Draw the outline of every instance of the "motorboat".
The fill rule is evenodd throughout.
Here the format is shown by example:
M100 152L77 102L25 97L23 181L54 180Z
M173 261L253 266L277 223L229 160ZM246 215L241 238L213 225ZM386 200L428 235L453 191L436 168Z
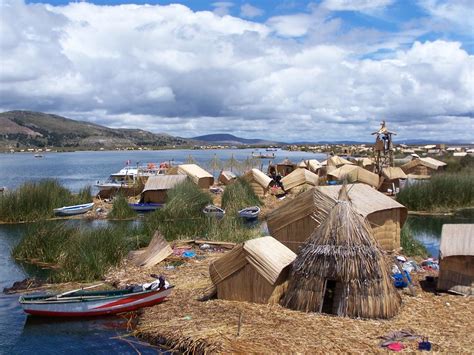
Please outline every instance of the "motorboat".
M129 203L129 205L134 211L139 212L148 212L153 211L164 206L163 204L155 203Z

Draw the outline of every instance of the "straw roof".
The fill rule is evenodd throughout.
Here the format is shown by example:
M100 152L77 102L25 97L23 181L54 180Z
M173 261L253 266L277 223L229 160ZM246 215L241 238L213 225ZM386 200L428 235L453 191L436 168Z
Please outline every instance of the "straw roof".
M354 163L349 161L349 160L343 158L336 155L329 158L329 159L322 162L321 165L330 165L338 167L344 165L354 165Z
M186 175L156 175L154 176L150 176L147 181L143 190L143 192L155 190L167 190L171 189L188 178Z
M247 180L253 180L257 182L260 185L265 188L268 188L272 180L272 179L258 169L252 168L254 169L249 170L243 177Z
M443 258L451 256L474 256L474 224L444 224L442 230L440 248L440 258Z
M147 248L143 250L132 251L129 256L131 260L135 265L147 268L154 266L162 261L172 254L173 250L169 244L157 230L154 235Z
M374 165L374 161L371 159L367 157L362 157L364 158L356 158L357 162L361 164L364 167L372 165Z
M284 165L293 166L296 164L294 163L287 158L285 159L281 162L276 165Z
M208 172L197 165L195 164L183 164L178 166L178 173L187 175L196 183L197 183L199 179L206 178L213 179L213 176Z
M409 162L401 166L402 170L406 172L408 170L419 165L422 165L431 169L436 170L447 165L447 164L443 162L430 157L426 157L422 158L416 157L418 158L415 158Z
M388 180L403 179L407 179L408 177L400 167L385 167L387 168L383 168L382 173L383 177Z
M339 199L330 211L327 219L316 229L302 248L294 262L289 280L288 290L282 301L283 305L289 308L309 312L319 312L323 311L341 316L372 318L389 318L397 314L401 303L401 299L393 284L382 253L374 239L370 225L357 212L351 204L344 186ZM328 289L332 294L332 300L328 303ZM330 282L334 283L331 290Z
M309 216L319 224L326 218L329 212L336 202L342 185L334 186L317 186L297 196L297 198L288 201L284 204L270 213L267 218L267 222L271 233L276 232L285 227L305 217ZM352 206L358 214L365 218L371 214L376 212L394 209L400 209L400 225L402 227L407 217L407 208L393 199L365 184L348 184L347 188L349 196L352 202Z
M319 176L310 171L306 169L302 168L298 168L292 172L281 180L286 191L288 191L295 187L300 186L306 184L314 186L318 185L318 179L319 181Z
M296 254L272 237L268 236L247 241L243 244L237 246L225 255L211 263L209 269L211 280L216 285L244 267L249 264L267 281L272 285L276 283L283 269L292 263L296 256Z
M346 180L349 182L361 182L369 185L374 187L378 187L379 183L379 176L359 166L353 165L344 165L340 167L327 173L328 176L332 176L338 180Z
M318 160L314 159L309 159L311 160L302 160L298 165L298 167L303 168L305 168L313 172L315 172L321 168L322 166L320 162Z

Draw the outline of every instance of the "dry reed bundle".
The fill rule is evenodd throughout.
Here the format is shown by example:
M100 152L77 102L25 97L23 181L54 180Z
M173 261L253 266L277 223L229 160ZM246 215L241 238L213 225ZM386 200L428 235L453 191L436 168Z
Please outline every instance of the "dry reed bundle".
M174 252L169 244L157 230L154 235L147 248L142 251L142 250L131 252L130 257L131 260L135 265L147 268L151 267L159 263L165 259Z
M282 301L284 305L295 310L321 312L324 306L329 307L328 312L343 316L370 318L389 318L397 314L402 300L393 285L383 256L372 234L371 227L353 208L347 194L347 190L344 186L337 202L329 213L328 217L314 232L303 246L294 262L289 284L289 290ZM333 299L327 305L327 290L330 286L329 281L333 283Z

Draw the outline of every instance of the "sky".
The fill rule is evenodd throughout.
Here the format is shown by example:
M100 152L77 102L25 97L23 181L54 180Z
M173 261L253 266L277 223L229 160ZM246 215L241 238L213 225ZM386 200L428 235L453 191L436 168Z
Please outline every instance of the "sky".
M138 1L106 0L71 2L60 0L40 1L0 0L0 111L19 109L46 112L117 128L137 128L185 137L216 133L228 133L247 138L261 138L288 142L339 140L369 141L383 119L397 135L395 141L414 139L474 142L474 0L372 0L266 1L262 0L206 1Z

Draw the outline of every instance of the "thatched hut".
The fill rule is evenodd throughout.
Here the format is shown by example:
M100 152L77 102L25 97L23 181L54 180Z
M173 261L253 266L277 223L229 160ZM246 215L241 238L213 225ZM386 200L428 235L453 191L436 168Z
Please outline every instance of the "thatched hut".
M318 226L324 221L337 198L341 185L336 186L318 186L300 194L294 200L289 200L281 206L270 213L267 218L267 223L270 234L291 249L296 252ZM407 217L407 208L391 198L365 184L352 184L347 187L353 207L361 216L366 218L372 227L374 236L382 249L390 251L400 247L400 231L404 224Z
M287 280L289 267L296 256L293 252L273 238L268 236L247 241L243 244L237 246L220 258L212 262L209 269L211 279L217 290L217 297L221 299L252 302L259 303L268 303L277 288Z
M287 157L286 159L276 165L276 172L283 177L289 174L294 170L296 169L297 165L289 160Z
M355 159L358 165L362 167L367 170L372 172L374 169L375 162L371 159L367 157L363 157L361 158L357 158Z
M387 167L382 169L382 173L381 180L379 186L379 191L386 192L391 192L396 193L397 189L400 189L402 182L406 180L408 176L404 172L400 167Z
M354 165L354 163L346 159L336 155L334 156L332 156L328 159L322 162L321 164L326 166L331 165L337 168L338 168L344 165Z
M346 181L350 183L354 183L358 182L366 184L378 189L379 183L379 176L359 166L353 165L344 165L340 167L327 173L328 181Z
M424 157L422 158L418 157L414 157L411 161L401 166L401 169L408 175L429 177L437 172L444 171L445 167L447 164L443 162L433 158L429 157Z
M219 183L223 184L224 185L228 185L232 183L237 179L237 175L234 173L230 171L222 170L218 178Z
M318 160L314 159L310 159L308 160L303 160L298 164L298 168L304 168L316 174L318 173L322 166L320 162Z
M302 168L298 168L288 175L284 177L281 181L286 192L297 192L311 188L318 185L319 177L312 172L306 169Z
M214 184L214 177L208 172L195 164L184 164L178 166L178 174L186 175L197 185L201 188L207 189Z
M247 181L248 181L257 196L261 197L266 196L269 190L272 179L259 170L254 168L249 171L242 176Z
M474 224L444 224L442 230L440 247L439 266L438 289L443 290L448 290L464 294L474 295Z
M287 291L282 301L283 305L291 309L309 312L321 312L343 316L369 318L390 318L398 313L401 303L401 298L394 286L389 272L389 268L385 261L382 253L374 239L370 225L352 206L344 188L338 201L333 204L326 219L322 223L311 235L308 241L304 244L293 263Z
M167 191L173 188L180 183L184 182L188 177L185 175L156 175L154 176L150 176L147 181L141 195L141 201L145 203L166 203L167 199Z

